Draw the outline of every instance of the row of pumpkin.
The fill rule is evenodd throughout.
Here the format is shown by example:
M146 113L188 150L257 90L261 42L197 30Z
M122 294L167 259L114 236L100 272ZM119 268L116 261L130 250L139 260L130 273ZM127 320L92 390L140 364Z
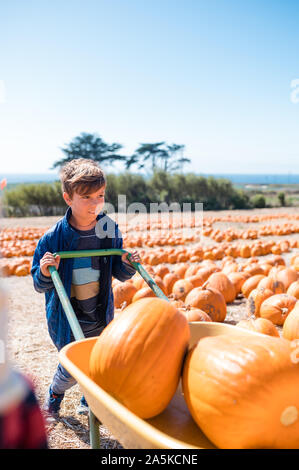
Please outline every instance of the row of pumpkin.
M293 249L299 248L299 240L290 239L276 240L259 240L248 243L234 243L226 242L216 245L212 245L204 246L197 243L179 247L156 248L150 251L144 249L138 250L143 264L152 267L167 263L174 265L187 262L192 263L197 263L203 260L224 260L228 257L233 258L252 258L269 255L269 254L278 255L289 252ZM1 250L0 269L2 276L9 276L13 275L22 276L27 276L30 272L31 260L36 246L36 242L31 240L21 242L19 241L9 241L3 242ZM299 261L296 265L299 266Z
M271 257L264 261L253 258L241 264L231 257L226 257L220 265L213 261L207 260L195 264L181 263L172 268L163 264L154 268L150 267L147 269L158 286L174 305L185 313L189 321L224 321L227 314L227 305L233 302L239 296L246 298L248 317L252 316L267 320L257 322L258 327L264 324L265 328L271 325L283 326L287 317L294 307L299 297L299 254L297 253L291 259L291 265L287 266L283 257L278 255ZM113 279L113 286L114 301L116 309L121 309L143 298L155 296L154 292L137 272L133 278L123 283ZM247 326L251 328L254 326L251 321ZM291 333L287 333L289 340ZM244 322L240 326L246 326Z

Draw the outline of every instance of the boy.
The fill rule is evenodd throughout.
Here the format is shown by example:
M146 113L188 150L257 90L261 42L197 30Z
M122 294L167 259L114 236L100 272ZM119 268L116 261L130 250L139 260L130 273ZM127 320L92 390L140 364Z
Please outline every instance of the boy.
M85 337L98 336L109 322L113 319L113 294L111 284L113 276L121 281L125 281L133 276L136 271L127 259L127 253L121 256L97 257L62 259L61 263L58 255L55 259L53 253L61 251L115 248L122 248L123 242L117 224L106 215L101 212L104 205L106 183L104 174L97 164L92 160L81 158L70 161L61 169L61 178L63 197L68 207L65 216L49 229L39 241L34 254L31 272L35 290L45 293L46 307L46 313L49 333L58 351L65 345L74 340L69 324L58 297L47 266L53 265L57 268L63 284L68 295ZM53 379L44 408L53 418L58 418L60 406L66 390L73 386L76 382L64 368L59 364ZM88 406L83 396L76 412L83 413L88 412ZM132 261L141 262L138 254L135 250L131 255Z

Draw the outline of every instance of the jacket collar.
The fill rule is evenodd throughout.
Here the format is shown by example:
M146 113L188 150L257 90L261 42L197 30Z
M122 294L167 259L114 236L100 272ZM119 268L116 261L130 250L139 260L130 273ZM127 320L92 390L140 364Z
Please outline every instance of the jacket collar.
M62 220L63 230L64 230L73 234L73 235L75 234L78 236L77 232L72 228L69 222L72 212L71 207L68 207L67 211L66 211L65 215ZM97 215L96 219L97 221L102 218L105 214L101 212L101 213Z

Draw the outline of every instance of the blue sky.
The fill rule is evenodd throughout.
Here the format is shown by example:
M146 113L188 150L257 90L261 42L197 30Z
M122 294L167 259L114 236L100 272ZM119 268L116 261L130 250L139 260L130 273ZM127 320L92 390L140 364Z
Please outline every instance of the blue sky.
M185 170L201 173L299 173L299 36L298 25L299 2L292 0L228 1L174 0L52 0L5 0L0 7L0 141L1 173L20 172L31 173L48 172L54 161L63 156L60 148L82 132L98 133L107 143L118 142L124 146L122 153L129 155L142 143L163 141L186 145L185 155L193 161ZM291 89L291 83L295 79L298 83Z

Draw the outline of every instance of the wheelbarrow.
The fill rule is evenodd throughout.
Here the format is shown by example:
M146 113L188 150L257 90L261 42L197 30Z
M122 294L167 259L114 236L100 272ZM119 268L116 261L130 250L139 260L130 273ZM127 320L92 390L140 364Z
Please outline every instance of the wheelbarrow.
M75 340L61 349L59 353L60 362L76 380L80 386L89 406L89 422L90 444L93 449L101 449L99 427L100 423L104 424L125 449L211 449L215 448L192 419L183 396L180 382L173 398L167 408L156 417L144 420L134 414L94 382L88 375L89 363L89 356L98 337L85 339L83 333L55 266L50 266L49 270L59 297L71 327ZM246 335L259 334L251 331L239 328L233 325L215 322L190 322L190 347L203 337L224 334L242 334ZM61 258L96 256L121 255L128 252L122 249L106 249L104 250L87 250L64 252L58 252ZM158 297L169 300L146 271L141 264L129 261L135 268Z
M74 337L77 342L85 338L83 332L61 280L58 272L55 266L49 266L49 271L56 290L71 328ZM59 255L61 259L82 257L122 255L128 252L128 260L130 260L130 253L123 249L103 249L99 250L89 250L63 251L55 253L54 256ZM158 297L168 300L167 296L162 291L140 263L137 263L130 261L131 263ZM99 422L93 413L90 408L89 416L90 436L90 441L92 448L100 448ZM67 362L63 350L59 355L63 366L65 361ZM68 364L66 368L70 373L69 369L70 365ZM77 380L76 373L72 376ZM80 379L76 381L80 383Z

